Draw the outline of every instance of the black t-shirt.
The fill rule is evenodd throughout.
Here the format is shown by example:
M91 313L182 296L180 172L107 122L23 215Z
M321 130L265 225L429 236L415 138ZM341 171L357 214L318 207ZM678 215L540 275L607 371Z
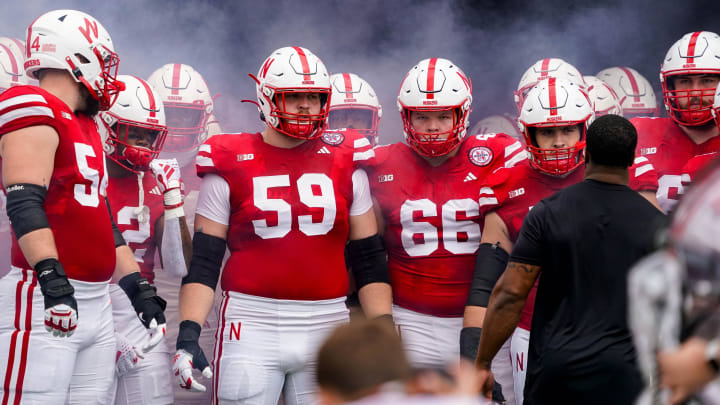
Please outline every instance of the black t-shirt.
M626 186L589 180L584 180L541 201L526 216L509 261L538 265L541 269L530 336L525 396L542 387L534 387L540 377L590 376L598 373L617 372L616 366L625 367L621 363L634 364L635 355L627 320L627 275L632 265L653 250L655 232L664 222L664 215L641 196Z

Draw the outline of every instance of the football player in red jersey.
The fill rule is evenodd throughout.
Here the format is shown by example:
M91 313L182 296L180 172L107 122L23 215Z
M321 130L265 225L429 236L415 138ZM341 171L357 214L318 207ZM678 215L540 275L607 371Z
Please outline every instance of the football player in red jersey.
M163 105L157 93L148 83L134 76L121 75L117 78L125 83L125 88L109 111L99 113L101 130L108 136L105 146L109 179L108 198L113 208L113 217L126 242L133 252L143 275L152 284L154 280L155 254L159 247L163 270L174 273L179 289L179 278L186 274L191 254L191 239L185 220L180 189L180 170L175 160L157 160L167 132ZM164 341L151 351L143 354L139 363L132 347L141 347L145 336L142 325L128 305L127 298L118 285L112 284L110 288L116 332L119 343L127 340L129 344L118 344L117 383L114 404L171 404L173 400L169 363L171 355Z
M657 198L662 209L667 212L674 207L683 188L681 168L694 156L720 150L720 131L712 121L711 112L714 94L720 80L720 35L706 31L697 31L685 35L671 46L662 64L660 73L664 102L670 118L633 118L632 122L638 131L637 155L647 157L654 166L659 176Z
M147 81L158 93L164 105L168 130L167 138L160 155L163 159L169 158L178 160L182 179L183 199L187 225L192 229L201 180L197 175L194 160L200 146L211 136L222 132L219 124L214 115L215 99L202 75L190 65L178 63L170 63L160 67L151 74ZM168 324L173 326L168 329L167 338L168 342L174 342L177 337L179 287L180 278L173 272L162 271L156 274L155 283L160 295L167 300L168 308L166 312ZM214 332L218 324L216 307L209 314L202 331L200 345L208 356L208 360L212 362L212 351L215 341ZM175 403L179 405L191 405L211 402L211 391L200 394L188 392L177 384L173 384ZM216 303L220 302L218 293Z
M374 90L369 83L354 73L336 73L331 76L332 94L328 122L328 128L332 130L339 129L352 129L364 135L370 142L373 147L378 145L379 141L378 130L380 120L382 116L382 107Z
M505 269L508 257L526 214L539 201L566 187L582 180L584 173L584 134L594 116L593 108L585 92L570 82L553 77L541 81L528 93L519 117L530 156L529 160L512 168L499 170L492 175L481 193L484 204L480 209L487 212L479 250L477 270L465 311L465 327L462 332L475 338L473 344L477 346L490 293L497 279ZM530 325L535 291L533 287L518 328L510 341L510 351L514 377L514 396L517 403L522 403ZM657 185L654 170L646 160L637 159L631 169L631 187L652 202Z
M118 59L108 32L92 16L73 10L55 10L42 15L28 27L26 74L40 79L40 86L15 86L0 95L0 147L3 181L7 195L7 211L13 225L12 271L0 281L0 302L3 308L14 308L0 317L0 361L3 371L2 402L103 404L114 378L115 344L109 289L109 279L116 280L125 292L145 327L150 329L154 337L143 349L148 350L165 334L164 303L141 274L132 254L113 222L105 195L107 181L103 148L93 115L110 107L123 86L116 78Z
M180 293L180 328L173 368L181 384L187 389L204 391L205 387L193 379L192 368L198 368L207 378L213 374L198 343L201 327L211 306L226 245L230 248L230 257L223 268L221 284L223 295L215 350L213 390L216 399L225 403L276 403L282 390L286 404L301 404L314 402L314 355L324 336L336 325L349 319L344 301L348 286L344 252L348 243L349 261L359 287L360 300L367 317L390 315L391 299L384 248L378 235L366 173L358 168L359 163L374 156L369 141L358 133L325 131L331 93L329 76L322 60L302 47L286 47L274 51L264 62L255 78L259 110L267 126L263 133L217 134L201 146L196 160L198 173L203 178L195 221L192 261Z
M376 157L370 161L369 172L372 193L380 208L378 222L382 224L388 252L388 262L394 302L393 315L413 366L418 368L443 367L459 359L458 345L463 310L470 284L482 225L478 197L483 178L499 167L513 165L526 158L520 144L507 134L486 134L467 136L468 120L472 99L471 82L461 69L451 61L443 58L429 58L421 61L409 71L401 85L398 100L406 143L398 143L375 148Z

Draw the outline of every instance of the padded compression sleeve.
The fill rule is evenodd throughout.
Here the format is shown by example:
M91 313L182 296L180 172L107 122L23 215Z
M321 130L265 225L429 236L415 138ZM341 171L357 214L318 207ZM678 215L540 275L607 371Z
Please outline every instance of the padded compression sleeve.
M482 243L478 249L475 268L472 282L466 305L471 306L487 307L491 293L497 281L506 268L509 256L508 253L497 244Z

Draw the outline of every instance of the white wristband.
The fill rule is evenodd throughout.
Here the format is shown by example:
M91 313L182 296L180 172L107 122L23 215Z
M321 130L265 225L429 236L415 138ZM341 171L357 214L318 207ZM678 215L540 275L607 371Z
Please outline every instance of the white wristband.
M166 191L163 196L164 200L164 206L176 206L182 203L182 194L179 188L173 188Z

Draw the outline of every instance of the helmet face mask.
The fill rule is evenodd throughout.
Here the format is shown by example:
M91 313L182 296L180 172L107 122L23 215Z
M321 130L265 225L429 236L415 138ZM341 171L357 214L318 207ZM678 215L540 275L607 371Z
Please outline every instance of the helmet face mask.
M373 147L379 143L378 134L379 124L382 114L382 108L374 90L367 81L352 73L339 73L331 75L332 91L328 128L333 129L351 128L365 136Z
M707 31L698 31L686 34L671 46L666 55L660 70L660 78L665 106L670 116L677 124L688 126L701 126L712 120L711 106L707 100L712 100L715 89L695 82L692 78L698 75L707 75L720 76L720 35ZM678 81L685 78L694 83L690 86L678 86Z
M306 140L313 139L321 136L327 124L327 119L331 103L331 90L330 77L324 64L318 57L305 48L294 46L277 49L264 61L256 76L250 75L256 82L257 103L261 117L270 128L289 137ZM299 108L298 100L306 102L308 108Z
M530 163L533 168L541 172L555 176L564 176L573 171L584 163L585 152L585 136L587 129L594 117L592 106L585 92L573 83L552 77L540 81L528 94L521 109L519 121L525 140L527 149L530 153ZM537 141L537 128L567 127L577 125L580 133L579 139L575 144L559 148L541 148Z
M105 130L103 134L107 136L105 143L105 150L108 157L120 165L131 171L140 172L148 170L150 162L159 156L167 135L167 130L163 105L158 94L148 83L134 76L119 76L128 85L120 94L117 101L109 111L101 112L99 117Z
M470 80L459 67L449 60L440 58L432 58L421 61L409 71L401 85L397 103L403 123L403 131L406 142L418 155L434 157L447 155L459 146L467 134L468 118L472 101L472 88ZM452 125L443 131L441 127L432 132L424 132L413 125L413 114L431 112L437 113L448 112L452 113Z

